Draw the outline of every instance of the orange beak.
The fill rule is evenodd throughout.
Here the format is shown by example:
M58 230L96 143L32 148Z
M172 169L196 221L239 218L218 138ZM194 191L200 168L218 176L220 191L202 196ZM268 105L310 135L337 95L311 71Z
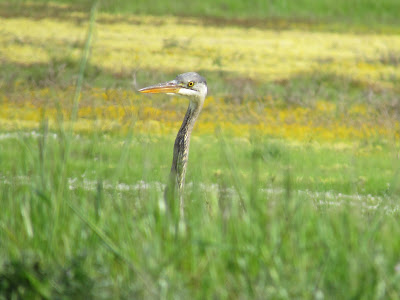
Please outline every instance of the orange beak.
M182 88L175 80L164 83L162 83L155 85L151 86L140 89L139 92L144 93L178 93L181 88Z

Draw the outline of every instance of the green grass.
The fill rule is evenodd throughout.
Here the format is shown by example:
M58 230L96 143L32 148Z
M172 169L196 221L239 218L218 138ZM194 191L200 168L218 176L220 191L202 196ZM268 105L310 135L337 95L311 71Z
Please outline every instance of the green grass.
M144 1L132 1L126 0L112 1L106 0L101 2L101 10L111 13L165 15L179 15L203 17L215 17L225 19L246 19L251 23L250 19L266 20L271 19L277 23L281 20L296 21L303 21L313 23L318 23L331 22L338 23L342 22L369 27L378 26L384 24L390 26L395 24L399 24L398 12L400 9L400 3L395 0L384 0L380 1L366 0L349 1L343 0L322 0L318 1L312 0L286 1L266 1L260 0L249 2L240 0L222 1L224 0L210 1L196 1L189 3L183 0L167 1L158 0ZM88 10L94 1L88 0L83 1L75 0L41 0L40 3L60 3L76 5L82 9ZM12 0L13 7L26 3L26 0Z
M0 285L0 292L7 296L9 291L22 296L43 294L55 299L59 293L71 298L75 295L95 297L148 298L186 298L190 295L195 298L312 298L322 294L327 298L368 298L372 295L385 298L398 298L400 291L397 284L400 243L392 237L399 234L397 197L400 187L393 181L400 166L395 159L387 160L391 155L389 146L383 152L362 157L353 154L354 149L340 151L290 146L282 142L265 138L251 144L229 138L206 136L193 139L186 192L187 233L176 235L173 222L159 204L163 193L157 183L165 183L169 170L173 137L151 138L144 136L111 136L95 132L89 135L71 136L70 158L65 157L66 141L61 132L47 133L44 126L37 134L16 133L1 140L0 164L2 172L0 187L2 198L1 222L0 275L21 288ZM368 193L381 194L380 201L369 199L378 208L365 210L363 201L349 198L340 201L339 193L358 194ZM324 184L323 179L333 177L340 180L336 185ZM241 208L237 194L241 194L247 211ZM354 182L361 173L367 182ZM315 178L314 182L298 181L299 178ZM150 188L138 187L141 181L150 184ZM326 191L334 194L339 198L330 198ZM324 192L318 196L310 197L317 191ZM266 194L263 189L275 191ZM297 190L309 191L300 194Z

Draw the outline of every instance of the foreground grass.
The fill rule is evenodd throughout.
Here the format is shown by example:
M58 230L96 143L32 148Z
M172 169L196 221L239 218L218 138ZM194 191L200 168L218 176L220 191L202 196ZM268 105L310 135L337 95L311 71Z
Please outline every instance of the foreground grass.
M386 155L370 152L366 157L354 155L353 149L339 151L335 149L290 147L285 143L268 139L253 144L229 139L202 137L193 139L186 197L187 233L175 235L173 222L163 208L161 184L167 176L170 162L172 140L108 136L96 132L89 136L76 136L67 142L60 133L48 133L44 129L35 134L16 133L2 136L0 153L2 206L0 229L1 234L2 294L13 291L25 297L40 294L55 297L70 286L70 297L77 294L95 297L185 298L189 295L195 298L313 297L342 298L375 296L394 299L398 297L398 253L400 245L393 237L399 233L398 219L398 164L387 164ZM364 204L353 198L333 203L334 199L322 194L314 198L297 190L361 193L365 192L382 194L384 198L370 199L373 209L365 209ZM71 143L71 157L65 157L65 143ZM265 189L285 191L264 193ZM357 174L366 177L358 183ZM17 281L11 280L17 274L21 278ZM21 286L16 289L6 283ZM244 201L246 210L239 204Z

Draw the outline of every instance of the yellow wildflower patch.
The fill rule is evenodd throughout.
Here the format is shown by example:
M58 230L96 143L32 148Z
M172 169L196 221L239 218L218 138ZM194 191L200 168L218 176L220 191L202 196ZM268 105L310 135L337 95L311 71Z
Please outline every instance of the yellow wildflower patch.
M92 48L91 63L96 66L117 72L124 70L143 68L168 70L175 69L182 71L193 70L227 71L254 78L261 77L268 80L287 78L301 73L320 72L333 73L366 82L373 82L392 87L394 78L400 78L400 68L385 58L392 53L400 53L400 36L387 34L364 34L321 32L311 32L299 30L276 30L253 28L202 26L198 20L188 18L164 17L137 16L128 18L126 22L118 22L110 15L100 14L95 30ZM65 56L78 60L86 37L87 23L47 18L38 20L23 18L10 18L0 20L0 56L7 61L24 64L45 63L60 56Z
M115 72L132 69L192 70L224 71L255 78L261 77L265 80L278 80L304 73L321 72L338 74L363 82L392 87L395 78L400 78L400 68L386 58L389 53L400 53L400 36L385 34L363 34L320 32L310 32L292 29L276 31L268 29L252 28L201 26L198 20L188 18L184 20L173 17L134 16L123 22L117 22L112 15L100 14L95 30L90 59L92 65ZM209 96L207 100L194 134L213 134L218 126L227 134L248 138L254 133L300 141L345 141L378 137L391 140L400 138L399 120L377 120L370 108L362 104L353 104L344 113L333 103L322 99L310 107L278 107L267 97L261 106L253 101L246 101L239 105L234 105L219 97ZM168 134L177 132L186 109L187 102L181 98L159 98L145 97L128 90L92 88L84 88L74 129L80 131L102 130L123 132L131 128L137 132L157 134ZM49 63L59 57L79 61L86 36L87 23L47 18L37 20L25 18L7 18L0 21L0 56L3 61L21 64ZM74 87L52 89L48 87L27 90L23 82L15 82L16 94L3 95L0 104L0 128L9 130L36 127L43 118L48 119L50 127L56 128L58 119L69 120L71 111Z
M396 120L390 120L383 122L370 113L365 105L355 104L348 109L348 114L337 114L337 104L321 100L311 107L286 107L272 106L259 110L252 101L241 105L235 105L221 98L210 97L206 101L214 102L214 105L205 107L196 126L194 135L208 134L214 135L216 128L220 128L224 133L238 137L250 138L253 134L266 135L302 142L319 141L348 141L375 138L390 140L400 139L400 122ZM97 87L84 92L78 113L78 118L74 126L75 130L86 132L96 130L122 132L132 129L135 133L166 134L175 134L179 128L187 105L187 100L180 97L146 97L130 91L116 90L100 91ZM40 122L43 118L47 119L51 128L56 128L58 119L69 120L72 107L68 99L72 99L73 94L70 89L49 92L45 89L32 90L24 94L18 93L3 97L0 103L0 122L1 128L9 130L39 127ZM112 100L104 99L104 93L112 94ZM65 99L56 105L58 98Z

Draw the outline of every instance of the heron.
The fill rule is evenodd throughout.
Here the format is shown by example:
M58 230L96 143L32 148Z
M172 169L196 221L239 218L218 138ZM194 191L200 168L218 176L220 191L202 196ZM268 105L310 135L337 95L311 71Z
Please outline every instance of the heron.
M184 207L183 192L186 172L189 154L189 149L191 134L196 121L202 109L207 93L207 84L205 78L194 72L188 72L179 75L173 80L146 87L139 90L142 93L165 93L171 95L181 95L189 98L189 105L175 140L173 153L173 157L169 180L164 194L165 198L175 198L175 191L178 191L179 203L179 208L180 218L184 217Z

